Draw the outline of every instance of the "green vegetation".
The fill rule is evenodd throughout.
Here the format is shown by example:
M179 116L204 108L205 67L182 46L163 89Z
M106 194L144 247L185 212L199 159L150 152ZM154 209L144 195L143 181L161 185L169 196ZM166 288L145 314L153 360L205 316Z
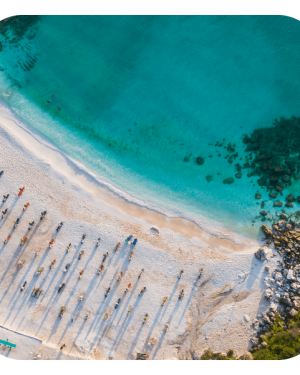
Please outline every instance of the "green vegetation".
M236 359L234 355L234 351L233 350L229 350L227 354L227 356L225 356L220 353L213 353L212 351L208 350L206 350L203 355L202 354L201 360L236 360Z
M294 317L290 319L286 318L285 322L278 316L276 316L274 325L260 337L260 342L268 343L266 347L260 346L252 351L253 359L256 360L279 360L291 358L295 356L300 353L300 311Z

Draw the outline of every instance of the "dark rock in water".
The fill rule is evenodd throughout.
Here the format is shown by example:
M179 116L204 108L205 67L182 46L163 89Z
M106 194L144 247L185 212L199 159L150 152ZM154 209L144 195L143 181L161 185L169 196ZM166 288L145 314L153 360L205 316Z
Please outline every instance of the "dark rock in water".
M296 200L292 194L291 194L287 196L286 199L287 201L291 202L295 202Z
M185 162L189 162L190 160L191 159L187 156L185 157L184 157L183 161Z
M297 173L294 175L294 179L297 180L300 178L300 174Z
M269 193L269 197L274 198L278 197L277 196L277 194L275 193Z
M225 184L230 184L234 183L234 179L232 178L228 178L222 181L224 185Z
M213 176L211 175L207 175L206 178L207 182L213 181Z
M282 220L285 220L289 217L285 214L281 214L280 217Z
M282 202L278 200L279 201L274 201L273 203L273 207L282 207L283 203Z
M276 191L280 192L284 189L283 188L281 185L277 184L275 188L276 190Z
M256 193L255 195L255 199L261 199L262 196L260 195L262 194ZM300 197L299 196L299 198L300 198Z
M235 175L236 178L241 178L242 176L242 174L240 173L238 173L236 174Z
M263 232L265 235L266 236L268 237L273 235L273 234L272 230L265 225L262 225L261 228Z
M247 135L244 135L243 139L243 143L247 144L251 142L251 138Z
M260 143L252 143L248 144L248 145L246 149L246 152L253 151L257 151L260 147Z
M196 158L196 161L197 165L203 165L204 163L204 159L203 158L199 156L199 157Z
M297 199L297 203L300 203L300 196L298 196Z
M285 173L285 169L283 167L276 165L274 169L274 172L278 175L283 175Z
M284 180L282 181L289 182L291 178L290 177L288 174L284 174L286 175L283 175L282 179Z
M285 204L285 207L293 207L293 204L290 202L289 202Z
M263 216L266 216L267 214L267 212L266 211L262 211L259 213Z
M268 186L268 180L265 178L260 178L262 179L258 179L257 181L260 186Z
M263 209L265 205L264 202L261 202L260 208L261 207Z

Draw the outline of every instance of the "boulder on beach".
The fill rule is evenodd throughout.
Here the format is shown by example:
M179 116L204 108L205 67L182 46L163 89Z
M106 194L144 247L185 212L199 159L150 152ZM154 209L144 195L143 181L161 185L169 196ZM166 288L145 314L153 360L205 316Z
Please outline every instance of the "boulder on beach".
M255 253L255 257L259 260L263 261L267 259L268 255L271 253L271 249L270 249L267 247L263 247L261 248Z
M151 231L154 233L159 234L159 229L156 227L154 226L150 228L150 232Z
M273 207L282 207L283 203L280 201L278 200L273 202Z
M199 157L196 158L196 161L197 165L203 165L205 160L203 159L205 158L203 158L199 156Z
M225 184L230 184L234 183L234 179L232 178L228 178L222 181L224 185Z

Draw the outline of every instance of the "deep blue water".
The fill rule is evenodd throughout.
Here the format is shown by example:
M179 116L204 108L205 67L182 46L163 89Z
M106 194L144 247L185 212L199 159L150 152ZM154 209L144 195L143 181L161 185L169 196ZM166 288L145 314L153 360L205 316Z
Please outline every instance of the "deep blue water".
M300 116L299 96L300 92L300 29L298 20L280 16L44 16L17 41L13 43L14 30L9 28L1 35L0 70L1 97L12 109L63 151L115 186L148 203L195 216L202 214L227 224L252 236L257 236L258 226L246 230L258 209L253 199L258 185L250 184L246 175L231 185L222 184L223 179L235 176L234 167L224 158L226 151L222 148L222 157L217 157L221 149L210 145L225 138L227 142L235 143L240 156L244 155L241 146L242 135L260 127L270 127L276 117ZM201 167L194 161L199 155L206 160ZM208 183L205 177L210 174L214 180ZM189 156L189 162L182 161Z

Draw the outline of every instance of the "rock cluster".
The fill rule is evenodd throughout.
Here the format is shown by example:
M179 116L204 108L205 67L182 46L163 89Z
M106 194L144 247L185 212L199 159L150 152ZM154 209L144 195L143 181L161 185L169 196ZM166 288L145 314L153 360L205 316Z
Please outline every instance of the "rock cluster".
M246 146L246 150L249 154L248 160L242 166L238 164L236 166L237 170L246 169L251 169L251 172L247 173L248 177L257 176L261 177L257 181L258 185L267 187L271 191L281 192L285 188L290 185L292 181L300 178L300 158L298 145L300 140L300 118L293 117L289 120L282 118L274 122L273 127L267 128L261 128L254 130L251 136L245 135L243 141ZM290 202L296 201L292 199Z
M283 320L287 317L293 317L300 310L300 221L295 222L294 216L291 216L288 223L288 215L285 220L280 220L277 224L273 224L272 229L263 224L261 228L269 244L273 242L276 250L282 256L282 260L278 261L278 266L271 274L266 276L264 280L267 288L264 293L265 298L271 302L268 311L260 316L260 320L256 319L253 324L254 328L260 331L264 331L271 326L281 324L275 322L275 317L280 316ZM255 252L255 257L262 261L267 260L268 250L272 251L265 246ZM258 346L260 342L258 338L251 338L253 348ZM266 266L264 271L269 272L269 266ZM262 347L267 345L262 343Z

